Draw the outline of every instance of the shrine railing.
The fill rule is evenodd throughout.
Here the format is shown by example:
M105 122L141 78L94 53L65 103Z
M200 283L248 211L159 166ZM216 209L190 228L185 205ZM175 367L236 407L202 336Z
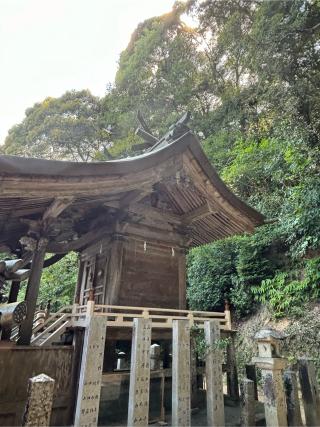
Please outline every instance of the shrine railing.
M140 307L109 305L104 305L94 304L92 310L94 315L107 317L107 323L109 327L132 327L134 317L135 318L147 318L152 320L152 328L172 328L172 321L176 319L189 319L191 326L196 325L200 328L203 328L204 321L211 320L217 320L220 325L220 329L227 330L231 330L231 324L230 311L226 310L223 312L210 312L172 309ZM73 313L75 322L77 322L77 319L81 321L86 314L88 309L87 305L77 306Z
M92 301L88 301L87 305L76 305L63 307L57 313L51 313L47 319L41 319L36 317L34 323L31 344L43 346L59 341L60 337L68 328L79 327L87 327L90 316L102 316L106 318L107 323L107 327L132 328L134 318L144 318L151 319L152 323L152 328L165 329L171 329L173 325L173 320L185 319L189 319L191 326L196 326L200 329L204 327L204 322L208 320L215 320L219 322L220 330L231 330L231 324L230 311L226 310L223 312L211 312L169 309L160 308L140 307L109 305L102 305L96 304ZM19 336L19 329L12 331L11 340L16 341Z

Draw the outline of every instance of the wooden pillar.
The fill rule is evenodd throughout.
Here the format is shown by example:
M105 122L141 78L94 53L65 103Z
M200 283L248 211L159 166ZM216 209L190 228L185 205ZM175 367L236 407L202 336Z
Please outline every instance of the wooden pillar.
M27 316L25 320L22 324L20 328L20 335L18 340L18 344L23 345L29 345L31 340L34 316L36 308L37 299L39 291L41 277L48 239L41 238L37 241L32 260L31 269L28 282L26 293L25 300L27 304Z
M89 300L87 304L87 325L85 331L80 371L79 383L74 423L75 427L84 427L86 426L93 427L97 426L98 421L101 385L103 358L106 334L106 319L102 316L96 316L93 314L94 308L94 302Z
M315 369L313 361L305 358L301 358L298 362L299 372L299 378L301 389L303 404L307 426L319 426L320 418L320 396L317 381Z
M80 303L81 291L82 282L83 278L84 266L84 262L82 261L80 256L79 255L78 262L78 271L77 282L74 297L74 302L75 304L79 304Z
M188 427L191 423L191 409L190 386L190 329L189 320L173 320L173 336L172 359L172 426L177 427Z
M179 309L184 310L186 309L186 250L182 248L178 252L178 272L179 294Z
M44 374L41 374L30 379L29 378L28 391L28 397L22 422L22 426L28 426L32 427L37 426L41 426L46 427L50 425L50 421L53 399L55 380Z
M206 370L207 402L207 426L220 427L225 425L224 410L223 385L222 360L222 356L221 351L218 347L218 342L220 338L220 329L219 322L214 320L210 321L205 321L204 324L205 340L208 347L205 365Z
M117 234L113 236L113 240L111 244L111 249L109 261L105 296L104 297L105 304L110 305L119 303L118 302L120 291L120 287L122 271L123 258L124 244L124 239L122 235Z
M241 427L251 427L255 426L255 387L253 381L246 378L241 382Z
M12 281L10 289L10 291L8 299L8 303L16 302L17 300L18 295L20 288L20 281Z
M296 427L303 425L302 421L299 401L298 390L297 377L295 371L285 371L284 376L284 384L286 396L287 412L287 416L288 426Z
M128 427L135 426L148 426L149 410L149 398L150 376L150 355L151 333L151 320L142 318L134 318L133 323L132 349L131 354L130 382L129 391L128 418Z
M235 332L231 331L227 336L230 337L230 341L227 346L226 352L227 374L227 388L229 397L235 400L239 400L239 388L237 368L236 362L235 339Z

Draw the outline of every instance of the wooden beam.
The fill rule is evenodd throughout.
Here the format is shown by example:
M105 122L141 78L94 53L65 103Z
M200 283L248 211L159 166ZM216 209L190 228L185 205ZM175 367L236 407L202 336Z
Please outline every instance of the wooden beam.
M109 233L112 231L112 227L102 227L92 230L75 240L68 242L61 243L57 242L50 242L47 248L47 252L58 254L63 254L72 251L76 251L82 248L91 244L95 241L102 238L104 235Z
M58 197L54 199L54 200L44 213L42 219L45 222L49 222L54 219L58 217L73 201L74 199L73 197L65 198L60 198Z
M208 216L215 212L211 207L209 203L210 202L205 203L199 207L192 210L182 215L182 222L186 224L192 224L192 223Z
M147 218L153 219L159 221L166 222L170 222L178 224L182 223L181 218L182 220L181 216L171 212L160 209L137 203L129 205L128 207L128 211L131 212L145 216Z

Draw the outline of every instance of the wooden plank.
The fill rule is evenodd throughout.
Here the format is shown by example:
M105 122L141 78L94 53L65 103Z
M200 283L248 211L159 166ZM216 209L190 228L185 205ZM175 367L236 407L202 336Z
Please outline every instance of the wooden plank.
M186 224L192 224L192 223L208 216L215 212L211 207L208 201L206 203L182 215L182 221Z
M122 236L118 235L114 236L114 240L111 244L110 252L110 256L108 264L108 268L106 288L104 299L106 304L117 304L119 297L123 263L124 241Z

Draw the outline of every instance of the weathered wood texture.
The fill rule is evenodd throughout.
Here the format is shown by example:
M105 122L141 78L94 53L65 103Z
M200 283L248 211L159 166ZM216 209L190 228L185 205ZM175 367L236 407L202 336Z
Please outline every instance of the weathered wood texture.
M77 400L74 425L77 427L93 427L97 426L98 420L99 406L101 386L101 380L103 364L103 360L106 332L106 322L104 318L96 316L92 316L89 320L88 326L86 328L85 332L82 357L81 362Z
M150 355L151 333L151 319L135 318L133 326L131 361L129 396L128 413L128 427L135 426L148 426L149 406L150 369Z
M172 247L161 246L148 242L132 240L124 243L123 263L119 299L119 305L145 306L154 307L179 308L179 289L178 254L172 251Z
M206 321L204 325L205 337L205 341L207 346L206 363L206 375L207 397L207 421L209 426L217 427L224 426L225 421L224 414L223 382L222 371L222 358L221 349L219 349L220 332L219 323L216 321Z
M188 320L173 320L173 327L172 358L172 426L187 427L191 425L191 396L190 383L191 379L190 374L190 328Z
M20 335L18 340L18 344L22 345L26 345L30 344L30 339L31 341L33 323L40 283L44 259L46 251L47 245L47 240L43 238L40 238L35 249L32 261L31 270L28 282L25 299L27 303L27 316L25 320L22 324L20 328Z

